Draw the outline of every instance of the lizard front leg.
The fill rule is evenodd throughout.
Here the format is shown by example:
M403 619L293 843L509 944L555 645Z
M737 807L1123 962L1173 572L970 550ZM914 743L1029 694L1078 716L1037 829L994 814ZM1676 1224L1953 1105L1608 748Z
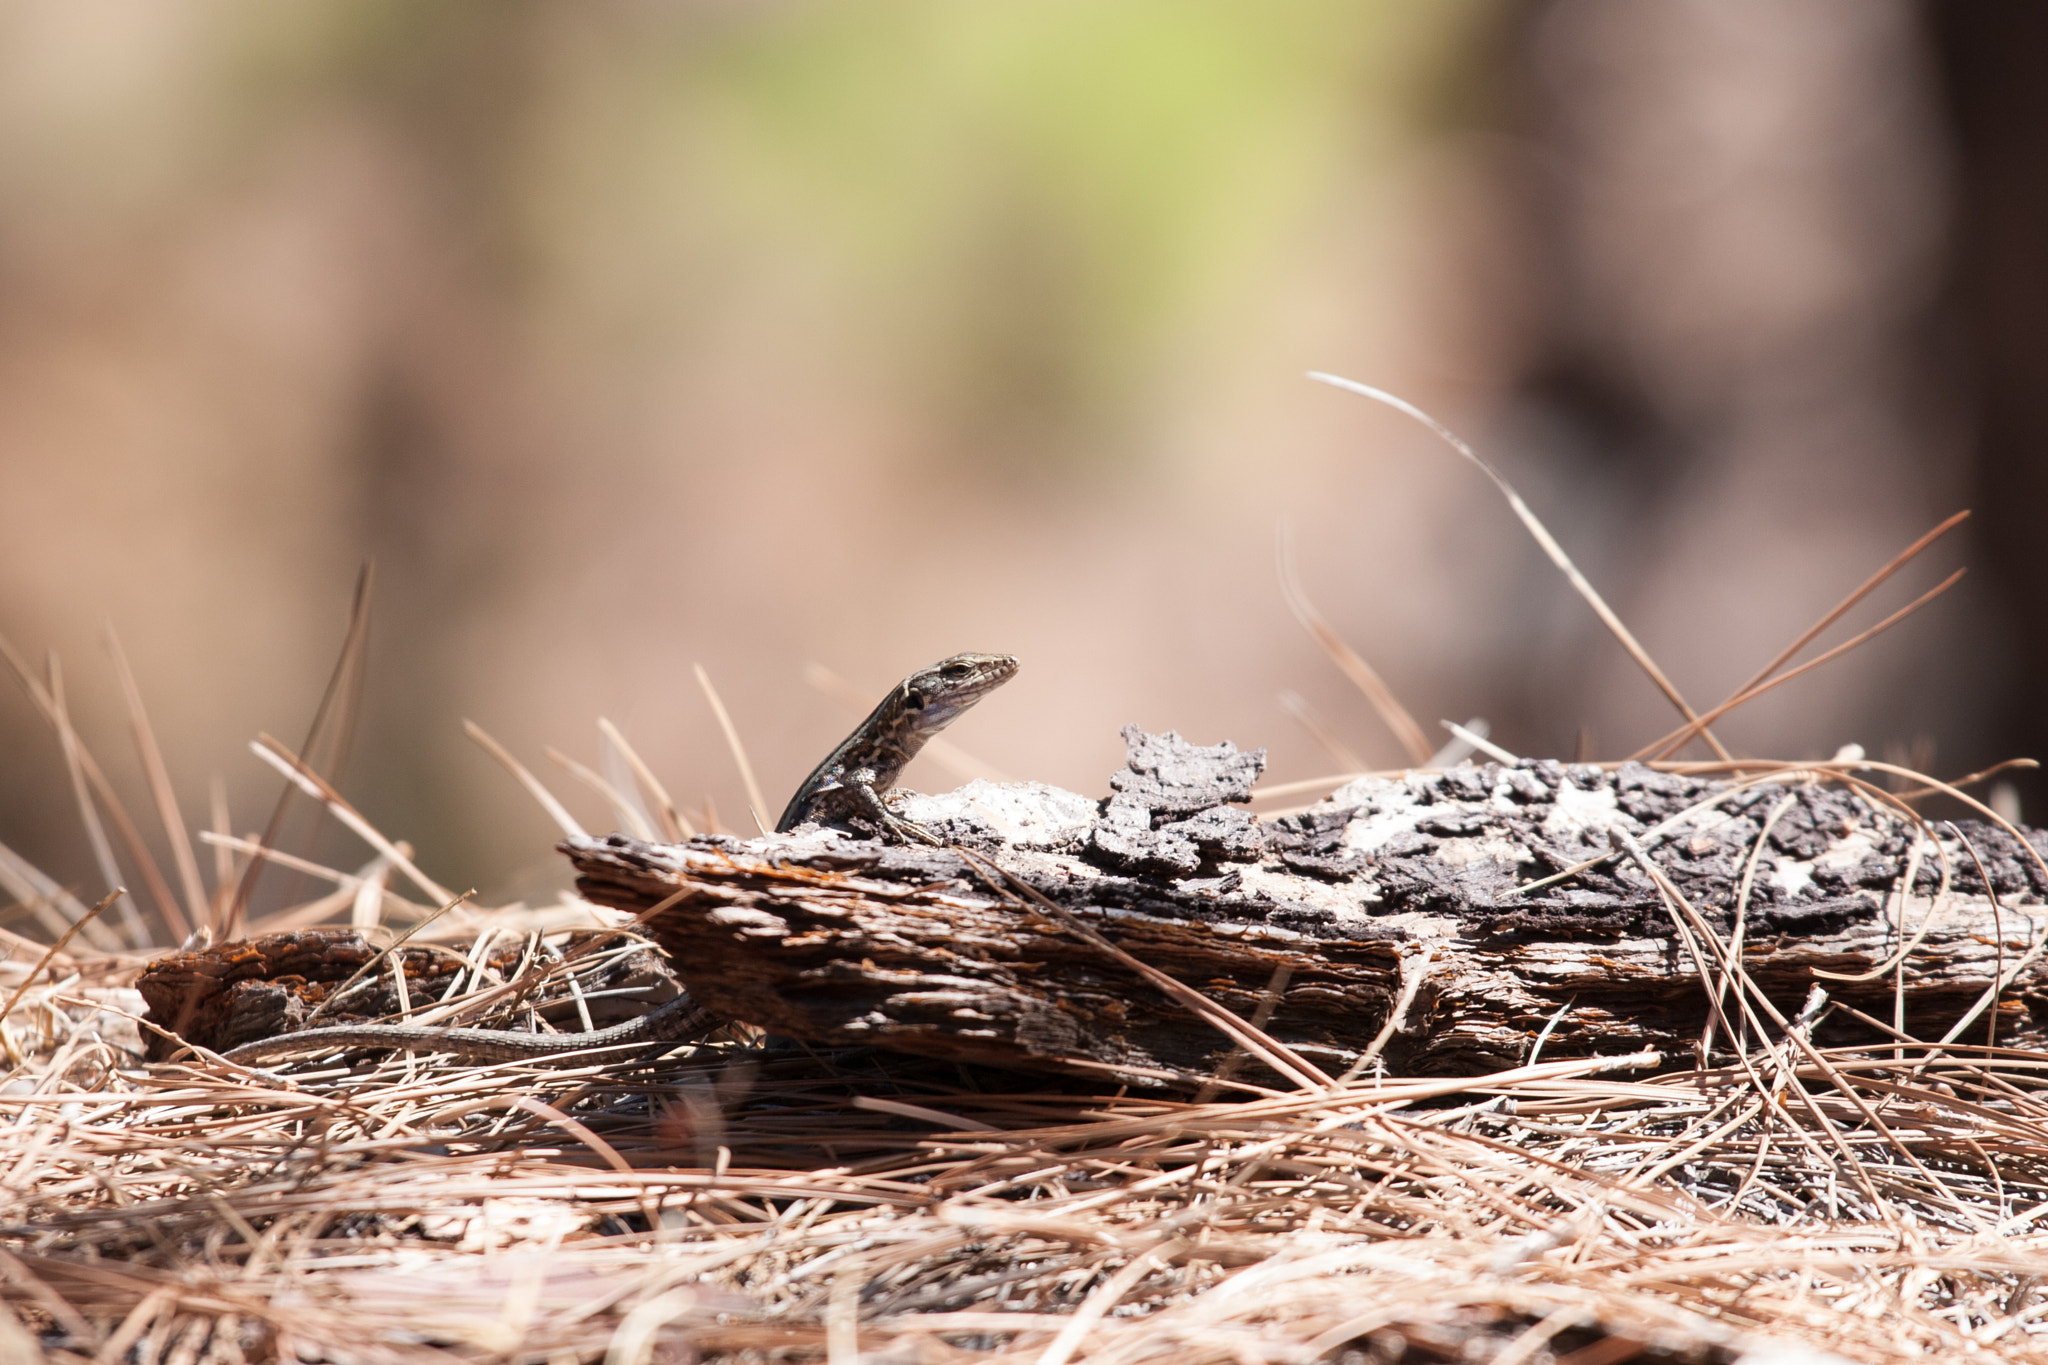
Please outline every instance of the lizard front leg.
M857 815L884 837L893 836L901 842L920 842L935 846L943 845L943 841L934 833L920 824L897 815L875 785L875 774L865 769L846 775L841 788L851 805L856 808Z

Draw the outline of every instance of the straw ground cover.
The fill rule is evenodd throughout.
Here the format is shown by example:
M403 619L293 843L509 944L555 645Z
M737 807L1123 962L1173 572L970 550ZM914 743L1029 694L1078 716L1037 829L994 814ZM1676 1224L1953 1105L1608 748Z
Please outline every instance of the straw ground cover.
M1107 1085L977 1070L872 1050L819 1051L761 1036L741 1022L701 1043L531 1065L354 1052L253 1069L162 1038L152 1062L135 979L148 961L192 933L225 939L340 920L403 950L373 959L411 1020L503 1025L603 1008L612 964L643 946L628 918L587 905L477 907L438 883L319 778L321 745L261 750L375 855L357 871L308 868L327 890L251 920L250 878L277 838L210 831L211 874L187 839L133 688L138 750L174 854L167 876L63 711L61 687L12 661L62 747L109 888L129 870L141 893L88 906L1 848L0 880L17 906L0 967L0 1361L617 1362L712 1360L1144 1362L1787 1360L2048 1359L2048 1295L2036 1291L2048 1244L2048 1056L1956 1038L1837 1049L1813 1041L1830 1000L1777 1014L1714 928L1671 898L1673 943L1718 962L1720 1028L1696 1071L1655 1053L1545 1061L1540 1032L1515 1068L1456 1079L1321 1075L1247 1018L1214 1022L1249 1054L1281 1063L1231 1080L1227 1097L1134 1095ZM572 767L638 836L676 839L690 824L614 730L605 733L639 789ZM1977 1017L2032 989L2042 942L2040 908L2009 905L2010 953ZM1929 536L1766 669L1731 704L1787 676L1784 664L1933 537ZM1935 784L1897 773L1865 796L1905 812ZM1863 782L1873 767L1850 757L1779 781ZM1709 736L1713 719L1671 693L1685 727L1660 745ZM417 949L445 961L429 992L402 971ZM1334 659L1365 686L1371 667L1328 632ZM1422 731L1402 712L1388 722L1411 744ZM1295 587L1303 623L1328 631ZM363 606L344 659L359 658Z
M19 1060L4 1090L5 1295L18 1323L10 1359L363 1360L927 1359L1304 1361L1318 1359L1736 1359L1768 1334L1870 1361L1978 1351L1996 1359L2041 1359L2048 1303L2034 1297L2048 1209L2048 1058L1979 1046L1806 1052L1779 1039L1714 1072L1655 1073L1651 1056L1529 1065L1492 1076L1415 1082L1389 1078L1221 1103L1132 1098L869 1053L821 1055L726 1040L621 1064L463 1067L440 1059L311 1061L282 1078L205 1057L144 1066L112 984L134 970L131 955L84 953L29 989L6 1024Z

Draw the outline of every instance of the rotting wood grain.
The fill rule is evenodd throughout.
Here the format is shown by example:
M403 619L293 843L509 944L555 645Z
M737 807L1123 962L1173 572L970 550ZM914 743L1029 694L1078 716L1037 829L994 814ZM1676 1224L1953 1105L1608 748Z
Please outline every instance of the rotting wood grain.
M388 970L358 975L380 949L354 929L319 928L270 935L165 955L150 963L135 981L152 1022L186 1042L219 1052L304 1028L319 1014L318 1023L338 1025L378 1023L396 1017L402 1003ZM408 999L415 1009L440 998L457 972L467 969L470 945L413 943L395 952L408 983ZM667 982L666 966L645 945L607 961L603 986ZM510 975L534 948L528 935L498 936L477 965L498 979ZM616 932L576 931L558 948L574 954L595 939L617 939ZM177 1049L163 1034L147 1033L148 1056L160 1060ZM615 1023L620 1004L606 998L591 1007L594 1021ZM543 1014L562 1012L549 991ZM329 999L352 980L343 1000Z

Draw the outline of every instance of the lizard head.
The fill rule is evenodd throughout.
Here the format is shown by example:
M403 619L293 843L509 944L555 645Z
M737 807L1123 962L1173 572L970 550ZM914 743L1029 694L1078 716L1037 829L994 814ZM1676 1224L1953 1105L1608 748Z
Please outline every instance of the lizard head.
M942 727L989 692L1010 679L1020 667L1014 655L962 653L916 671L903 681L901 695L905 708L920 714L921 727L927 734Z

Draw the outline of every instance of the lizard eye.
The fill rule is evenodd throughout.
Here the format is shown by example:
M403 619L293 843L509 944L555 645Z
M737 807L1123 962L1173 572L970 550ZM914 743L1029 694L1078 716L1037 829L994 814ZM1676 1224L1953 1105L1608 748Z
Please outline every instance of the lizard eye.
M905 695L905 706L912 710L923 710L926 704L926 698L922 692L912 688Z
M970 666L963 664L953 664L945 667L942 671L943 677L950 681L957 681L965 679L971 674L972 670Z

